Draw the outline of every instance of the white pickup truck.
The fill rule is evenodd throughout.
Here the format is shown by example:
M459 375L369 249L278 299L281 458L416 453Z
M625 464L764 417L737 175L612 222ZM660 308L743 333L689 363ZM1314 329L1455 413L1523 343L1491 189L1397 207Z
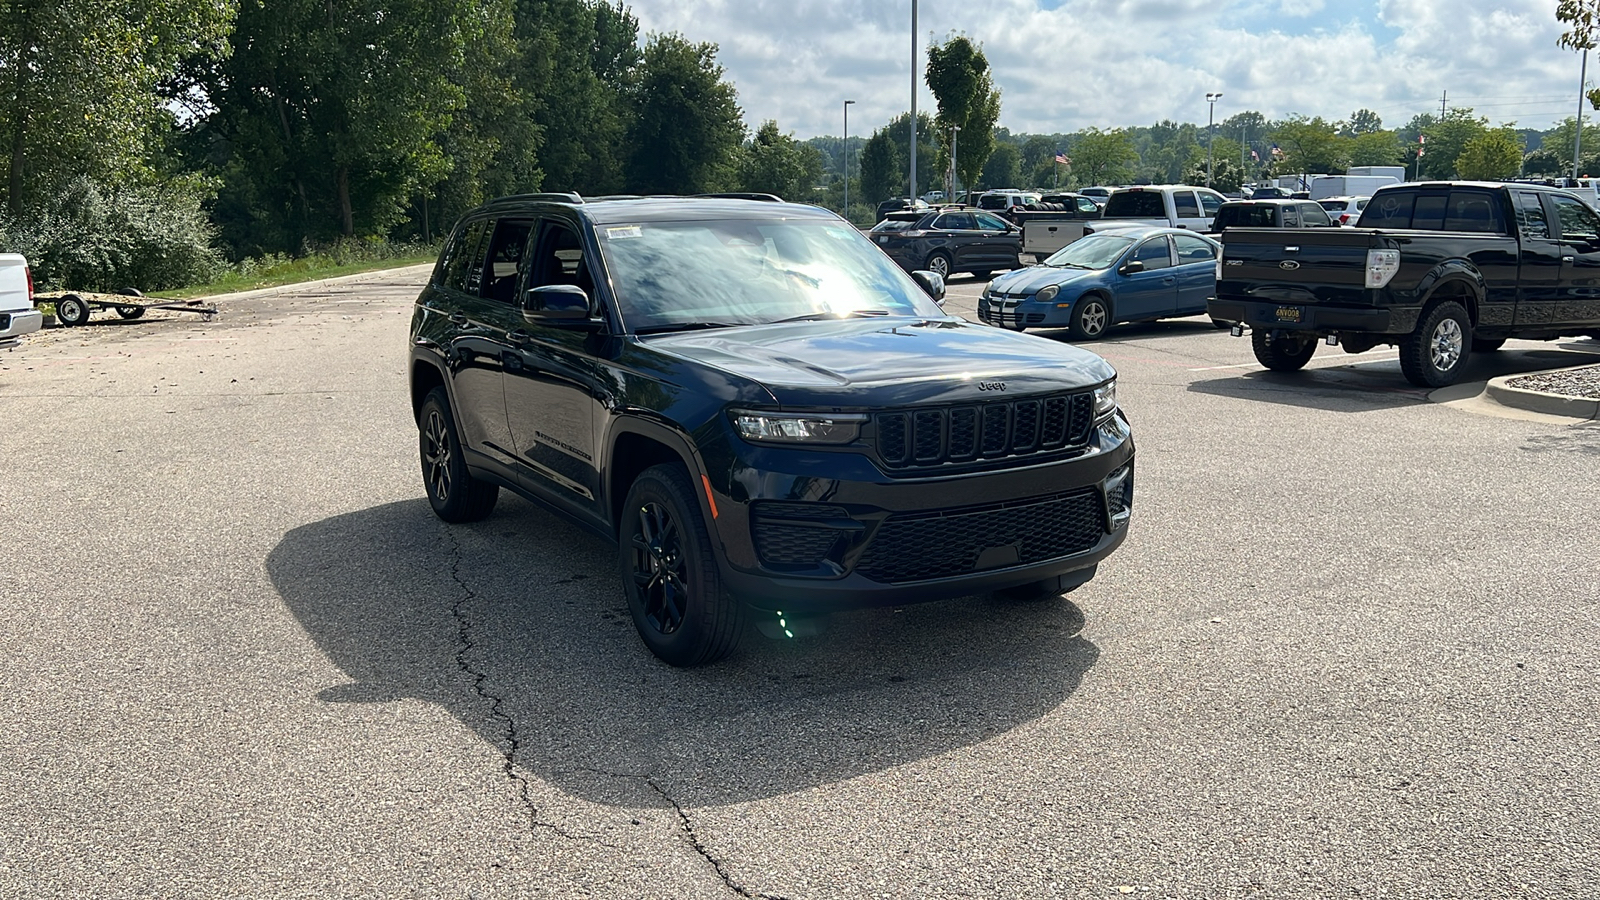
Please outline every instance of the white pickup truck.
M39 330L42 324L42 314L34 308L32 278L26 259L18 254L0 253L0 349L8 349L17 345L23 336Z
M1118 189L1110 195L1102 212L1101 221L1091 227L1091 231L1099 231L1119 225L1149 224L1188 229L1199 232L1207 231L1217 211L1227 198L1212 189L1185 185L1145 185Z

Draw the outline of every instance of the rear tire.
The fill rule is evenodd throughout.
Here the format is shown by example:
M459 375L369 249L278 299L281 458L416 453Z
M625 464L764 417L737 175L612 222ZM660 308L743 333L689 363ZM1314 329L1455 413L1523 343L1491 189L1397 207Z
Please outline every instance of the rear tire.
M1315 337L1281 337L1274 339L1269 329L1254 329L1251 334L1253 351L1259 363L1269 370L1283 372L1299 371L1305 367L1315 353L1316 347Z
M674 667L703 666L726 657L736 648L745 630L747 615L745 605L724 593L705 522L688 472L679 464L660 464L643 471L630 487L619 521L618 560L629 609L641 639L658 658Z
M931 254L924 265L925 269L941 276L944 280L948 281L952 274L952 259L942 251Z
M1445 301L1429 309L1414 332L1401 340L1400 347L1400 360L1403 373L1409 382L1420 387L1438 388L1454 384L1464 371L1472 349L1471 324L1466 309L1456 301Z
M436 387L426 397L419 411L419 453L423 478L430 505L441 520L452 523L464 523L482 520L491 513L497 501L499 486L474 478L467 468L446 391L443 387Z
M145 308L134 306L119 306L114 309L120 317L126 320L135 320L141 318L145 313Z

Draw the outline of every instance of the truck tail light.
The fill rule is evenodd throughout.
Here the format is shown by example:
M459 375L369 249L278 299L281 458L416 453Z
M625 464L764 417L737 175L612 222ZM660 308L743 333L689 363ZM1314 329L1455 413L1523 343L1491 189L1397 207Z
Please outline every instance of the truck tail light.
M33 303L34 295L34 285L31 273L31 267L24 266L27 285L27 294L30 307Z
M1398 250L1369 250L1366 259L1365 288L1376 289L1385 287L1398 272L1400 264L1400 255Z

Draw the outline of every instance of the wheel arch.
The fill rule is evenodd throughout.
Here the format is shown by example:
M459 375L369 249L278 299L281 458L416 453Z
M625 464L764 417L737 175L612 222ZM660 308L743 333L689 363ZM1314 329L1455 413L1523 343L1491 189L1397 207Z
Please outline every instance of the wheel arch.
M1437 304L1452 300L1458 302L1467 310L1470 323L1474 326L1478 325L1480 304L1485 293L1485 284L1482 274L1475 268L1461 261L1455 261L1443 265L1431 273L1421 286L1420 291L1424 298L1420 320Z
M414 420L418 420L421 406L428 394L436 387L444 387L448 395L449 388L442 368L434 361L423 358L413 358L411 369L410 383L411 405Z
M703 471L692 445L681 435L661 424L638 419L620 420L609 437L603 483L605 494L605 506L614 536L622 515L622 507L633 481L648 468L665 463L679 463L688 471L693 487L702 488L701 478ZM696 489L702 514L708 524L714 521L715 515L703 490Z

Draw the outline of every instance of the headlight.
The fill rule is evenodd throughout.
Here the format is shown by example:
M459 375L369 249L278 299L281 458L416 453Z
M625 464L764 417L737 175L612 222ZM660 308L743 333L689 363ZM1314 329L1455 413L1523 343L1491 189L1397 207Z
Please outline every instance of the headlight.
M990 300L992 284L986 284L981 293L980 298L982 300Z
M848 444L858 437L861 425L868 417L860 414L796 414L767 412L733 411L732 416L736 429L743 439L758 442L828 444Z
M1036 293L1035 298L1038 302L1050 302L1059 294L1060 288L1056 285L1050 285L1041 289Z
M1094 417L1098 419L1108 416L1117 409L1116 384L1115 379L1095 389L1094 394Z

